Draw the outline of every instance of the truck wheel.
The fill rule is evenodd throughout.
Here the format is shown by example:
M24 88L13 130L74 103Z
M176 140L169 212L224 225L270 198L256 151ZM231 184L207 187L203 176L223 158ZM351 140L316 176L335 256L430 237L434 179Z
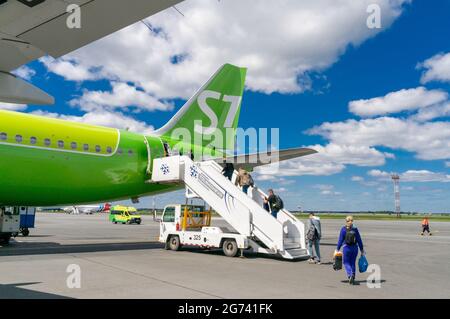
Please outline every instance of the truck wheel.
M181 245L180 246L180 241L179 236L171 236L168 241L169 241L169 248L174 251L178 251L179 250Z
M236 257L238 253L238 246L235 240L233 239L228 239L223 242L223 251L226 256L231 257Z
M23 236L26 237L29 235L29 229L28 228L24 228L21 233L22 233Z
M141 223L141 221L139 220L136 222L139 226Z
M10 240L10 236L8 236L6 237L0 238L0 244L5 245L9 245Z

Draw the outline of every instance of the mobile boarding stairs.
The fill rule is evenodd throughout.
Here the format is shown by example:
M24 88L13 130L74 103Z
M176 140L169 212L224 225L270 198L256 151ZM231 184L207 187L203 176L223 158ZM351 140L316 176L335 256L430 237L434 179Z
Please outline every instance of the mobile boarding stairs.
M213 160L194 162L187 156L177 156L166 157L154 159L153 163L151 183L165 183L184 182L186 189L186 193L202 199L210 206L232 227L240 234L248 237L249 247L253 252L278 255L286 259L297 259L309 257L305 244L304 224L288 211L284 209L280 210L276 219L263 208L263 198L267 195L255 187L249 189L249 195L246 194L231 181L222 175L222 167ZM233 181L237 173L236 170Z

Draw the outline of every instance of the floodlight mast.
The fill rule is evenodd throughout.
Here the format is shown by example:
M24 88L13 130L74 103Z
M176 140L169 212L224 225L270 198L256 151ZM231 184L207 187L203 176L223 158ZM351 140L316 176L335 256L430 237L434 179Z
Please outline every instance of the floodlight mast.
M400 218L400 189L399 185L400 177L399 175L394 173L394 174L391 175L391 178L394 184L394 192L395 206L395 210L397 218Z

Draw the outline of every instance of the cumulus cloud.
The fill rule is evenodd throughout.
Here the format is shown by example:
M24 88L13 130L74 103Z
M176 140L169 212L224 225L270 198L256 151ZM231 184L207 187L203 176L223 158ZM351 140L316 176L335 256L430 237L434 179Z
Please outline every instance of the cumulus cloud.
M438 118L449 117L450 115L450 102L446 102L442 103L421 109L415 114L410 117L411 119L422 122L432 120Z
M333 195L335 196L340 195L343 193L334 190L334 185L322 184L316 184L318 185L313 185L313 188L319 189L321 195Z
M440 172L434 172L427 170L408 170L398 175L400 176L400 181L411 182L450 182L450 175ZM377 178L381 180L389 180L391 177L391 173L379 170L370 170L367 174L371 176Z
M177 7L183 12L184 17L170 9L151 17L146 22L151 25L151 31L142 23L135 24L55 61L45 58L41 60L50 71L75 81L103 78L132 83L160 99L187 98L223 63L229 62L249 68L247 84L247 89L268 93L274 92L295 93L308 89L310 85L309 73L322 71L337 61L349 45L357 45L389 27L402 11L402 5L409 0L345 0L341 1L327 0L305 1L291 0L277 1L273 0L213 1L191 1L181 2ZM383 29L369 29L366 24L368 4L379 3L383 18Z
M446 82L450 81L450 52L445 54L443 53L438 54L428 59L423 62L418 64L417 69L424 69L421 79L421 83L427 83L431 81L439 81Z
M156 110L171 110L174 104L162 102L150 95L126 83L118 82L111 82L112 91L91 91L85 90L80 98L73 99L68 103L72 106L76 106L85 111L90 111L100 109L104 109L113 110L128 107L151 111Z
M31 80L31 79L36 73L36 71L29 67L25 65L24 65L13 71L12 73L19 77L20 77L26 80Z
M26 104L18 104L6 103L0 102L0 109L15 111L19 111L24 110L28 107L27 106Z
M448 94L441 90L427 90L424 86L411 89L404 89L394 92L389 93L385 96L368 99L363 99L349 102L349 111L361 117L370 117L379 115L383 115L391 113L396 113L404 111L410 111L419 109L434 105L447 100Z
M391 178L391 173L389 173L376 169L372 170L371 170L366 173L370 176L378 178L385 178L383 179Z
M78 81L95 80L99 79L98 71L100 70L93 67L87 67L83 64L79 62L75 59L69 56L65 56L60 59L55 60L53 57L46 56L39 59L47 68L50 72L54 73L63 77L67 80L74 81Z
M94 125L104 126L116 128L121 129L126 129L130 131L135 132L146 134L151 134L154 130L153 126L148 126L146 123L136 120L121 113L117 112L113 113L114 112L95 111L86 113L82 116L64 115L65 114L52 113L39 110L32 112L33 114L43 116L84 123Z
M380 152L372 148L364 146L340 145L330 143L326 146L318 145L305 146L314 149L319 152L305 157L298 158L256 168L255 170L258 174L260 178L267 179L271 179L283 176L318 175L330 175L338 173L344 170L346 165L367 166L377 166L385 164L385 153Z
M307 131L308 134L315 135L319 135L327 139L332 143L339 145L352 145L354 148L359 146L371 149L377 152L373 147L378 146L383 146L388 148L405 150L416 154L416 158L427 160L446 159L450 158L450 122L441 121L421 123L412 120L388 117L378 117L380 118L357 120L351 119L346 121L330 123L326 122Z
M351 180L356 182L360 182L364 181L364 178L360 176L353 176L352 175Z

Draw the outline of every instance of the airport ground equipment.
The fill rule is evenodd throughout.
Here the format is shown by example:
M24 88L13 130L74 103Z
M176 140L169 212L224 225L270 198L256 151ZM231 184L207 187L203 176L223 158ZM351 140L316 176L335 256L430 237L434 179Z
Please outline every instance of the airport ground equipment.
M20 229L20 224L19 207L0 207L0 244L9 244L10 238L17 235Z
M137 209L133 207L129 207L118 205L111 207L109 216L109 220L115 224L119 223L124 224L141 224L142 220L141 216L137 214Z
M177 250L182 246L193 246L203 248L222 248L225 256L233 257L249 247L247 236L238 233L234 233L219 227L211 227L211 210L206 211L204 206L174 204L165 206L160 223L160 234L159 241L166 244L166 249Z
M34 207L25 207L21 206L23 207L19 207L20 222L20 226L19 231L25 237L29 235L29 229L35 227L35 218L36 208Z
M211 234L216 234L218 238L230 237L241 249L248 249L254 252L277 255L287 259L297 259L309 257L305 243L304 224L300 221L286 209L281 209L276 219L263 208L263 199L266 195L256 187L252 188L247 195L231 181L221 174L222 167L214 161L210 160L199 162L194 162L187 156L176 156L158 158L153 161L151 183L165 183L184 182L186 189L186 197L201 198L233 228L234 232L230 232L220 228L205 226L194 233L199 242L204 243L213 238ZM171 222L175 229L163 231L163 238L171 239L167 243L175 248L182 243L184 236L189 236L189 230L176 229L177 222ZM173 239L176 235L179 239Z

